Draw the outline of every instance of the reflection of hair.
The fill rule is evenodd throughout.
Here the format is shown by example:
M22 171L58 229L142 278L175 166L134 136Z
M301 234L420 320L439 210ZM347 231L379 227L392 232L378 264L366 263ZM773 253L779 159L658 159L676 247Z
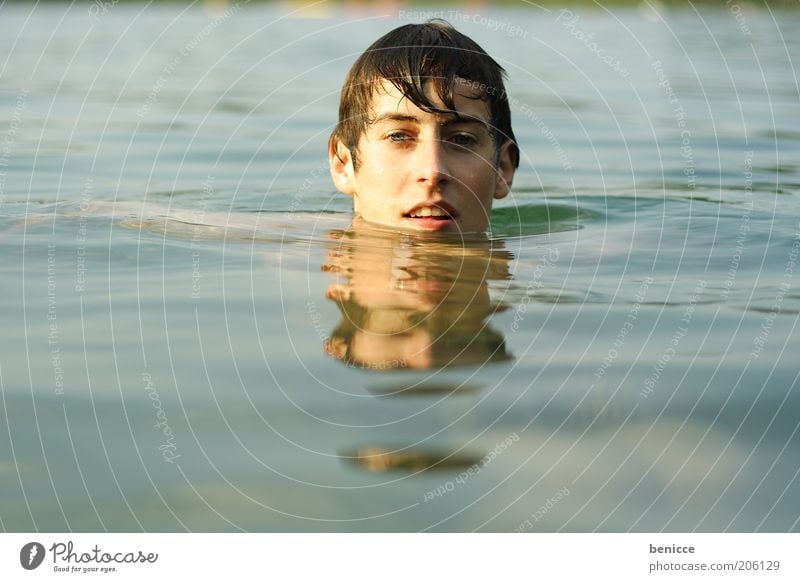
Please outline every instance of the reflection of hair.
M459 78L469 82L469 87L481 91L490 108L493 133L498 146L507 140L511 140L511 155L516 167L519 161L518 147L512 131L510 109L503 81L504 69L471 39L442 20L433 20L423 24L409 24L394 29L373 43L356 61L345 80L340 100L339 121L331 139L339 139L349 148L355 168L358 141L369 120L370 106L375 89L385 80L390 81L405 97L422 110L435 113L455 112L454 90ZM445 107L444 111L433 104L425 92L426 81L431 81L439 98Z

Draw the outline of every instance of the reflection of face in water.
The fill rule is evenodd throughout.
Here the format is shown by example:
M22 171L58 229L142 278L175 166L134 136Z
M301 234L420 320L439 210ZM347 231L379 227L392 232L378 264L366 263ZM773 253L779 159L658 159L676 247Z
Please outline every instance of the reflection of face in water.
M474 365L508 360L503 336L487 324L490 315L505 308L490 301L488 281L510 279L509 264L512 257L499 243L482 240L466 241L383 231L359 225L350 230L332 232L328 263L322 268L336 275L336 282L330 285L326 296L337 303L343 318L324 345L326 352L347 364L374 370L443 368L451 366Z

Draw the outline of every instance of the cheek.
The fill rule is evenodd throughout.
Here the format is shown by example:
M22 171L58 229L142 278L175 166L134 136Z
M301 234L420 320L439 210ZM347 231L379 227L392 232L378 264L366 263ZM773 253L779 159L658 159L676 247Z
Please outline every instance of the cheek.
M478 165L472 167L470 172L464 181L465 185L470 189L470 194L475 201L485 205L487 200L489 201L493 198L495 185L495 175L494 171L487 168L485 160Z
M475 155L465 160L461 160L461 166L464 171L464 175L469 177L470 182L474 184L486 184L493 181L493 176L496 174L494 168L490 161L479 155Z
M375 165L384 165L388 156L386 145L377 140L370 139L365 141L361 150L363 153L363 159L368 160Z
M380 180L384 179L386 175L396 172L396 164L391 164L392 160L387 158L379 148L374 148L365 150L364 156L361 160L362 164L360 169L363 175L370 180Z

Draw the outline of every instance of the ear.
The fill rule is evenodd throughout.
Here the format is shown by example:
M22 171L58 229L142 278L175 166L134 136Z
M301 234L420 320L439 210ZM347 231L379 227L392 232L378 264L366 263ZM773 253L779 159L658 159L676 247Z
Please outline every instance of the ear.
M351 296L351 290L346 286L342 284L331 284L328 288L326 292L326 298L333 301L340 302L348 301Z
M507 140L500 148L498 155L498 159L496 181L494 196L495 199L501 199L508 195L511 188L516 167L516 162L519 154L516 146L511 140Z
M324 341L323 347L325 354L340 360L344 361L347 351L347 342L342 338L329 338Z
M353 167L351 151L334 135L329 140L329 148L328 153L331 177L337 189L346 194L353 195L355 192L355 172Z

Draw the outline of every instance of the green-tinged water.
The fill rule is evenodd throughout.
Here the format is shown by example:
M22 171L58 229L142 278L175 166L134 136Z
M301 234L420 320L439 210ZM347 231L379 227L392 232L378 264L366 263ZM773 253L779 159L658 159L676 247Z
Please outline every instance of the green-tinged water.
M800 95L796 65L800 56L800 12L759 9L571 8L442 8L449 20L484 46L508 70L514 128L523 154L512 195L495 207L489 239L458 241L350 227L349 198L335 193L327 173L326 141L334 123L341 80L357 54L384 31L437 9L349 8L326 3L313 14L284 5L154 6L98 5L0 5L0 274L4 282L0 346L0 527L5 531L790 531L800 530L800 370L797 353L800 306Z

